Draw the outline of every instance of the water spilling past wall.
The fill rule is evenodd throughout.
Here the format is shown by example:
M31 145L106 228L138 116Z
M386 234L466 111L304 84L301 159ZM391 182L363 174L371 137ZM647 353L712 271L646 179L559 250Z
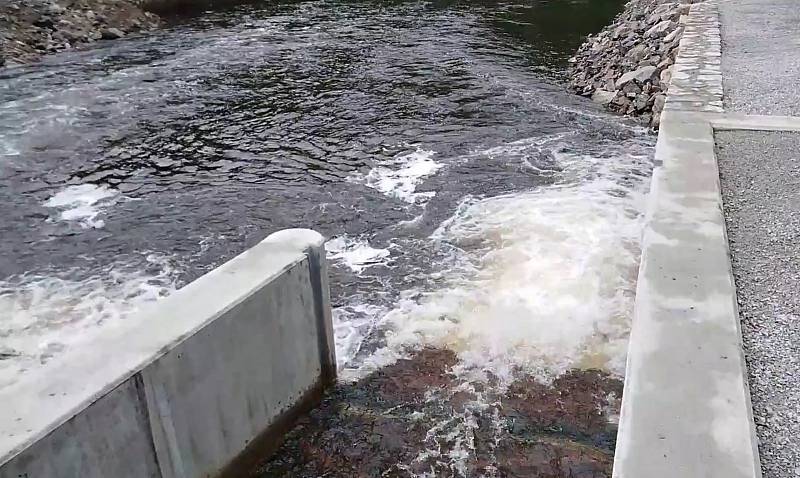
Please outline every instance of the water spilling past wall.
M0 390L0 461L0 478L25 476L103 478L112 476L175 477L235 476L276 447L295 416L307 410L320 400L324 388L335 380L335 362L323 237L310 230L284 230L267 237L264 241L158 303L140 317L108 332L91 348L76 348Z

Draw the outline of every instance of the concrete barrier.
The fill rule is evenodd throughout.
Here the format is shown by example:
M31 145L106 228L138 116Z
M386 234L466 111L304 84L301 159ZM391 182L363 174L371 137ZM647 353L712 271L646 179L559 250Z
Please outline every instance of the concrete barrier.
M761 474L741 340L735 285L731 269L713 135L714 128L744 124L723 116L719 25L716 0L692 4L661 119L644 237L613 473L614 478L761 478Z
M287 230L271 235L261 243L155 305L151 310L108 331L104 340L89 349L67 351L63 357L29 373L13 385L0 391L0 478L118 478L131 477L188 478L218 476L239 476L277 446L296 416L317 403L325 387L335 380L335 361L326 266L322 236L309 230Z

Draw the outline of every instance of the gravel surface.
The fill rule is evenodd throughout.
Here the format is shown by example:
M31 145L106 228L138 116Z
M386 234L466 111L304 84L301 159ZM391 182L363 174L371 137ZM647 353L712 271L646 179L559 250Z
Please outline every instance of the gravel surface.
M722 65L724 80L726 110L751 114L788 115L800 116L800 104L797 100L796 82L800 77L800 56L797 51L800 46L800 3L796 0L722 0L720 4L723 50Z
M748 365L750 385L764 478L798 478L800 472L800 133L760 132L717 132L716 139L725 213L731 249L733 270L736 280L745 353Z

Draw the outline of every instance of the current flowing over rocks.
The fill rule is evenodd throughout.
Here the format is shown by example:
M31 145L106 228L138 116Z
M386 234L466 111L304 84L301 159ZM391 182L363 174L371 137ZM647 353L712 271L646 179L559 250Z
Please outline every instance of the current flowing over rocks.
M663 109L683 28L690 6L687 0L679 2L664 2L660 0L630 0L614 22L596 35L589 37L570 61L572 64L570 86L577 93L591 98L614 112L637 117L654 127L658 127L660 114Z

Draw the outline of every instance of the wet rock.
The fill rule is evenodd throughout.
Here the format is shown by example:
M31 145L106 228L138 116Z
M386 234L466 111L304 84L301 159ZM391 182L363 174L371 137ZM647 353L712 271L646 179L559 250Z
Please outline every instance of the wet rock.
M608 104L613 100L617 93L616 91L608 91L599 89L594 91L592 95L592 100L597 103L604 105Z
M276 477L309 478L323 476L337 478L364 477L404 477L417 475L436 476L570 477L601 478L610 477L616 433L615 418L622 392L622 381L599 371L571 371L555 379L552 384L543 384L529 377L521 377L506 388L493 386L491 382L469 382L453 373L456 356L447 350L427 349L380 370L354 384L341 384L328 395L320 407L301 420L272 458L264 462L253 476L261 478Z
M648 94L644 93L639 93L633 101L633 106L637 112L642 112L646 110L648 104L651 100L651 98Z
M120 30L116 28L106 28L108 29L103 29L100 33L102 39L110 40L122 38L126 34Z
M55 23L53 19L49 16L41 16L33 22L33 25L42 28L53 29Z
M632 81L626 83L621 90L626 96L630 97L634 97L640 93L641 93L642 89L639 85Z
M624 95L618 95L612 100L611 104L618 106L618 110L624 113L627 112L628 108L631 104L631 100Z

